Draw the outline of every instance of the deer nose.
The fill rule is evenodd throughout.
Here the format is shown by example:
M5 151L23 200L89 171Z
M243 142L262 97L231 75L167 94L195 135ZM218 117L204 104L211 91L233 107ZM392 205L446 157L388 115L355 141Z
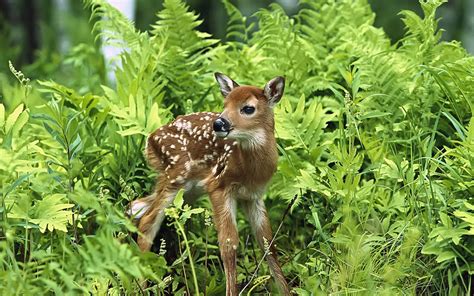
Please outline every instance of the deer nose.
M229 121L224 118L220 117L216 119L213 124L213 128L215 132L228 132L230 129L231 125Z

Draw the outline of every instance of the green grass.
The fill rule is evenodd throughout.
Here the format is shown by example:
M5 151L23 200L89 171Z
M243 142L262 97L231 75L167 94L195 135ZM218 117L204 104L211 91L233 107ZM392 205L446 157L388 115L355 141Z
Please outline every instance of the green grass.
M472 116L474 92L474 60L457 41L443 42L434 12L444 1L421 1L423 17L406 10L400 13L407 30L402 40L393 45L382 30L373 26L374 16L366 0L302 1L298 14L290 17L276 3L258 13L249 21L229 1L223 1L229 16L226 40L217 40L197 30L199 19L181 0L166 0L153 28L142 33L103 0L87 0L85 8L91 11L94 37L104 31L110 41L131 49L121 54L122 66L116 70L116 86L109 85L103 80L105 69L96 44L80 44L73 48L64 62L52 67L54 61L43 59L21 71L12 67L0 76L0 181L1 185L0 222L0 291L9 295L69 294L192 294L221 295L225 289L223 270L206 197L191 206L178 202L168 212L168 232L179 234L173 239L161 232L157 241L157 252L141 254L133 238L138 233L135 224L124 214L129 201L151 192L156 175L147 165L143 153L146 135L180 114L204 110L221 110L223 103L212 73L219 70L242 84L263 85L270 78L283 74L287 82L284 98L275 109L276 133L280 155L278 170L264 199L274 228L282 226L275 239L286 278L297 295L472 295L474 267L474 121ZM238 279L245 295L277 293L266 264L258 265L263 255L250 236L250 227L239 212L238 225L241 241L238 254ZM49 76L38 70L50 67L56 69ZM143 291L139 282L149 279L148 287ZM290 213L282 221L281 217L290 204ZM40 75L39 81L26 79Z

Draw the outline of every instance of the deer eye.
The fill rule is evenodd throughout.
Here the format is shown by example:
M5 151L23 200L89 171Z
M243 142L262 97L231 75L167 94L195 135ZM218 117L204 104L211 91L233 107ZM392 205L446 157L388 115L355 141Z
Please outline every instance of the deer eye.
M241 113L248 115L250 115L254 113L255 111L255 107L251 106L245 106L241 109Z

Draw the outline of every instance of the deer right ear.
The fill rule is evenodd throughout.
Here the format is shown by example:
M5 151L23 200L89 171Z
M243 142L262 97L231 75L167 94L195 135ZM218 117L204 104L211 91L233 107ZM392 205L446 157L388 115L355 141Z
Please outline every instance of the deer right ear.
M284 90L285 86L285 81L284 77L279 76L274 78L267 83L264 88L264 94L267 99L269 103L270 107L272 107L277 103L278 103L283 95Z
M220 90L223 96L225 97L235 88L239 86L237 83L227 76L221 73L217 72L215 73L214 74L215 78L218 83L220 87Z

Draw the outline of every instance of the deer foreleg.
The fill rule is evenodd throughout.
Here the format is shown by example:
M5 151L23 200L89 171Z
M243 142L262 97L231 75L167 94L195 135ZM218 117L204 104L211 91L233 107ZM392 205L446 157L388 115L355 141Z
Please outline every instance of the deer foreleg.
M236 280L237 276L236 271L236 254L239 241L236 223L236 201L230 196L225 196L225 194L221 192L215 192L210 194L214 215L214 219L218 234L219 247L221 256L223 262L226 280L226 296L237 296L237 285Z

